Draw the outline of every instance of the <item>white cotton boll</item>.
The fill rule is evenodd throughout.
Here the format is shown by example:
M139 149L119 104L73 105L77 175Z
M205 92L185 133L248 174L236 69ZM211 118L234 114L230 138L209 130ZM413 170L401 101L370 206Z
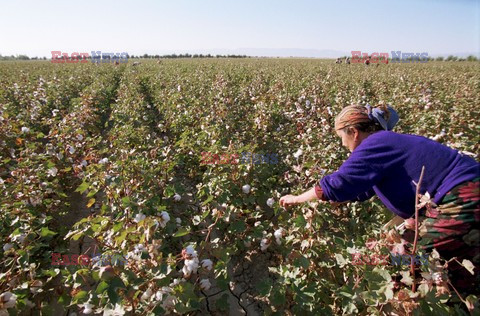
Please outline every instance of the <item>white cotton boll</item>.
M189 257L196 257L198 256L197 253L193 247L193 246L190 245L188 246L184 249L185 254Z
M178 85L177 87L177 91L180 92L181 90L181 85Z
M161 220L160 225L164 228L170 219L170 217L168 213L164 211L163 210L161 214L160 217L161 215Z
M251 186L247 184L246 184L242 186L242 189L243 193L248 194L250 192L251 188Z
M188 267L187 268L191 271L195 273L197 272L199 264L199 261L197 257L193 257L192 259L185 259L184 265Z
M138 223L145 219L146 217L147 216L142 213L139 213L135 215L134 222Z
M284 233L284 232L283 228L278 228L280 229L277 229L274 233L275 238L278 239L282 238Z
M141 302L142 301L146 302L145 301L149 300L153 293L151 289L149 288L142 294L141 298Z
M86 314L91 314L93 312L92 307L93 309L93 305L89 303L85 303L87 304L84 304L84 308L83 313Z
M97 163L100 164L104 164L108 163L108 158L104 158L102 159Z
M296 152L292 155L297 159L303 154L303 150L302 149L298 149L297 152Z
M332 112L330 107L327 107L327 111L330 116L333 116L333 112Z
M11 243L7 243L3 245L3 249L5 252L12 248L13 246L13 244Z
M266 204L270 207L272 207L273 206L275 201L274 200L273 198L269 198L269 200L268 198Z
M21 130L22 133L27 133L31 130L27 127L22 127Z
M172 283L168 286L173 287L177 285L181 283L179 282L183 282L185 281L179 278L175 278L177 279L174 279ZM166 288L168 292L169 293L173 291L168 287L162 287L162 290Z
M444 278L443 277L441 272L436 272L432 274L432 279L436 285L440 285L443 281Z
M55 167L52 168L47 171L47 174L52 177L55 177L57 174L58 173L58 169Z
M311 174L312 173L308 170L307 171L306 169L305 174L308 178Z
M213 262L209 259L205 259L203 260L202 261L202 268L207 269L207 270L211 271L213 266Z
M82 134L78 134L77 136L77 140L80 141L84 140L83 139L83 135Z
M68 150L70 154L74 154L75 152L75 148L71 146L68 146Z
M211 284L209 280L210 279L204 279L200 280L199 284L201 289L205 291L209 290L211 286Z
M180 201L181 200L181 196L177 193L175 193L174 198L175 201Z
M182 219L177 217L176 220L177 225L180 225L182 221L180 220Z
M270 241L268 239L264 238L261 241L260 245L261 251L263 251L267 250L270 245Z
M311 103L310 100L306 100L306 104L305 102L307 108L308 107L312 104Z

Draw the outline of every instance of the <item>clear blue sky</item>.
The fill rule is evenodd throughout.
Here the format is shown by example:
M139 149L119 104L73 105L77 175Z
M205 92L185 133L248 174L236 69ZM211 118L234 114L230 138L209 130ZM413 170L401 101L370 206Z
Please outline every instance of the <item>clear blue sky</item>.
M264 48L275 49L286 48L347 51L358 50L370 53L397 50L408 52L427 52L431 55L464 52L480 53L480 0L454 0L378 1L262 0L200 0L144 1L112 0L102 1L0 0L0 55L22 54L51 57L51 50L60 50L64 52L90 52L96 50L115 52L127 52L131 54L196 51L248 48Z

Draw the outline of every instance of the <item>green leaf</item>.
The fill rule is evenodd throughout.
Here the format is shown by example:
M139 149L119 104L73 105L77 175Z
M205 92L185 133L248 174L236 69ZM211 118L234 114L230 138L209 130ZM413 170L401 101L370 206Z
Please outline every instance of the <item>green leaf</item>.
M278 306L282 306L286 303L286 299L285 292L281 287L274 287L274 289L272 295L270 296L270 300L273 305Z
M81 232L79 232L73 235L72 238L75 242L76 241L85 234L84 233L82 230Z
M124 223L120 221L120 222L117 223L113 225L113 231L116 232L117 232L123 228L124 224Z
M273 284L272 280L269 278L264 278L256 285L259 295L263 296L267 296L269 294Z
M230 226L231 231L234 232L241 233L239 232L244 232L246 229L246 225L244 221L234 221Z
M208 199L204 201L201 205L203 206L207 204L213 200L215 198L213 197L215 196L211 195L207 198Z
M74 297L74 301L77 302L81 303L86 302L86 301L88 297L88 292L86 291L79 291Z
M123 206L128 206L130 203L130 198L127 196L123 197L122 200Z
M104 292L108 289L109 285L109 284L104 281L103 281L97 286L96 291L97 292L95 293L100 294Z
M302 216L304 215L300 215L296 217L293 221L297 227L302 228L304 228L307 223L304 217Z
M89 184L86 182L82 182L82 183L75 191L75 192L79 192L83 194L89 187Z
M305 257L302 254L300 257L295 259L294 263L295 267L301 267L305 269L308 269L310 265L310 261Z
M210 210L205 210L207 211L204 211L202 215L201 220L203 220L210 214Z
M66 293L64 293L60 296L59 297L57 302L62 305L68 305L70 303L71 299L71 297Z
M109 298L111 303L114 304L115 304L119 301L119 297L116 291L116 287L109 286L107 290L107 294Z
M188 229L181 227L183 228L181 228L176 232L178 233L175 233L173 237L179 237L184 236L190 233L190 229Z
M98 191L93 190L91 191L87 194L88 199L89 198L92 197L98 193Z
M47 227L42 227L40 234L43 237L50 237L56 235L57 233L48 229Z

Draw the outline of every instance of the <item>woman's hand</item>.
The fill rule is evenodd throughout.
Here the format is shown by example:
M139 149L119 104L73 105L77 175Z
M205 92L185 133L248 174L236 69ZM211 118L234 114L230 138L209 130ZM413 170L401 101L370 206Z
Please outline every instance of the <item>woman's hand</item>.
M292 195L286 195L282 197L281 197L279 201L280 206L285 207L289 207L289 206L301 203L298 199L298 196Z
M281 197L279 202L280 206L286 207L318 199L315 192L315 187L311 189L298 196L292 195L286 195L282 197Z

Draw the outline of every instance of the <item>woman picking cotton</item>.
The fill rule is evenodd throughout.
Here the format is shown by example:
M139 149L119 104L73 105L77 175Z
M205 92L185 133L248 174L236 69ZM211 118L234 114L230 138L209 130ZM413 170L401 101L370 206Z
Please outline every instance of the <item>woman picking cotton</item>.
M342 144L352 152L349 158L340 166L339 170L322 178L315 187L298 196L290 195L283 196L280 200L280 205L285 207L317 199L332 202L363 201L377 195L387 208L400 217L406 220L407 233L403 237L409 241L414 229L412 222L415 211L415 198L418 181L423 167L424 171L420 193L424 194L428 192L435 207L423 207L419 213L419 234L418 245L428 252L435 248L445 261L455 256L461 263L463 258L469 260L474 264L474 277L462 266L449 266L451 274L450 278L455 287L467 293L478 294L480 286L480 188L480 164L473 159L430 139L420 136L395 133L391 131L398 121L398 115L391 107L375 108L353 105L343 109L335 119L335 131L342 140Z

